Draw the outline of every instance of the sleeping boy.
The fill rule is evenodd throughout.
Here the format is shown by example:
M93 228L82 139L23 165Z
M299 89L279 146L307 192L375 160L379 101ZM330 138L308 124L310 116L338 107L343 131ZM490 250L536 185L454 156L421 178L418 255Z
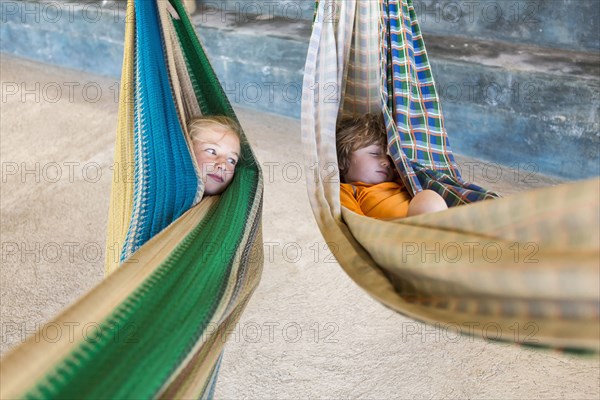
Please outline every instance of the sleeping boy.
M336 143L338 162L341 180L340 196L342 205L350 210L359 214L379 219L393 219L439 211L447 209L447 205L441 196L432 190L424 190L418 193L412 198L398 177L386 150L387 139L385 126L382 114L367 114L356 117L346 117L337 123Z

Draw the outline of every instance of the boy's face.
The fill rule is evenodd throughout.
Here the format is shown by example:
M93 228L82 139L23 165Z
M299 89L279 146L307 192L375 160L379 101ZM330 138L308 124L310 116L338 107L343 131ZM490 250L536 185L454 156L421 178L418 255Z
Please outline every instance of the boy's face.
M350 159L350 164L348 170L345 175L345 182L361 182L369 184L377 184L393 180L393 174L388 157L381 146L376 144L360 148L352 152Z
M209 127L204 129L195 135L193 143L193 148L194 154L201 172L201 177L204 183L206 195L214 195L222 193L227 187L233 178L234 172L239 159L240 149L240 143L236 134L222 127Z

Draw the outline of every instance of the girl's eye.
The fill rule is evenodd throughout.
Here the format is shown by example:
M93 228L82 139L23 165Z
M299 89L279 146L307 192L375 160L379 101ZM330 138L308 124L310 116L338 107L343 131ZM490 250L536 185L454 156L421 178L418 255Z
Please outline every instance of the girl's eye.
M215 155L216 155L216 151L212 148L208 148L204 150L210 154Z
M229 164L235 165L237 164L237 160L233 158L230 158L227 160L231 163Z

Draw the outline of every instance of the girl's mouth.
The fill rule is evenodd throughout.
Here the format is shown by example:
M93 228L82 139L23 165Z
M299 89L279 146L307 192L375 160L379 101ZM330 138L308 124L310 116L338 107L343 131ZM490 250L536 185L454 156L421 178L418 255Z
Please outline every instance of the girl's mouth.
M207 176L213 180L219 183L223 183L224 181L224 180L220 175L212 174L208 174Z

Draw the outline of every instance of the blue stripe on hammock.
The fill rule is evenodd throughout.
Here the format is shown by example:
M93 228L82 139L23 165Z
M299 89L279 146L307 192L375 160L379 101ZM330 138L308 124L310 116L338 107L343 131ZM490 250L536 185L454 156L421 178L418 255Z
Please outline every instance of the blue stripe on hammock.
M191 157L178 116L167 70L157 6L154 1L136 0L136 6L135 103L136 117L134 125L136 168L136 176L140 178L135 180L132 219L121 255L122 262L142 245L189 209L193 204L198 186L198 180Z

